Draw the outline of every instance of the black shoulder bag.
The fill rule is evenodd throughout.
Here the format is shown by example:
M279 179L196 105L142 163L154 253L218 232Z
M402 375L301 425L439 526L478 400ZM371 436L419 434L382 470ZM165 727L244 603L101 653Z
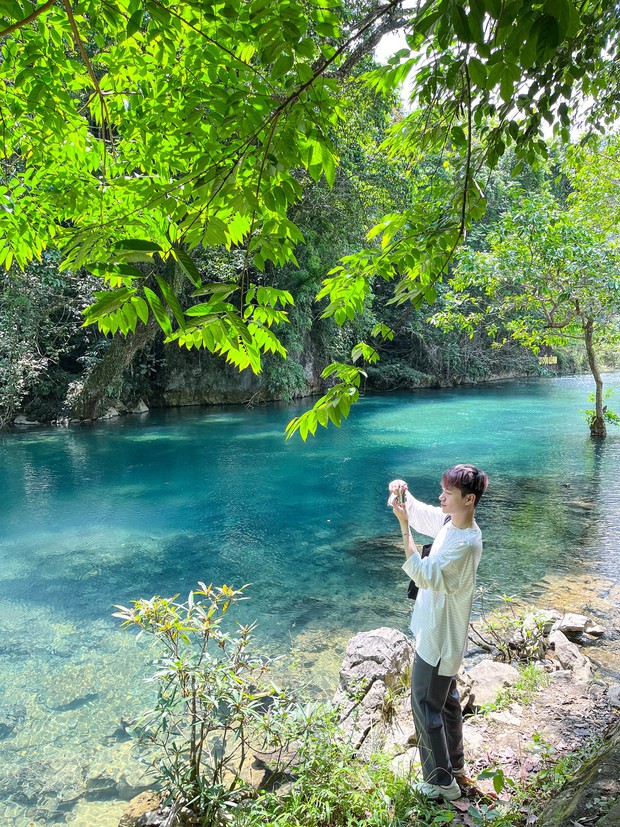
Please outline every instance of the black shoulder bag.
M408 584L407 597L414 601L417 599L419 588L413 579L411 579ZM427 557L430 553L432 546L432 542L422 546L420 556L423 558ZM444 526L451 518L448 514L444 521Z

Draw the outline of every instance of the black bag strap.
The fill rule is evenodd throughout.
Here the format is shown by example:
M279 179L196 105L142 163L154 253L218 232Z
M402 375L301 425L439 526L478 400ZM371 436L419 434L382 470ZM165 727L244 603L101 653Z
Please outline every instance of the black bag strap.
M419 588L413 579L411 579L408 584L407 597L412 600L416 600L418 594ZM423 545L420 553L422 558L427 557L430 553L433 542ZM444 520L443 526L451 519L450 515L447 515Z

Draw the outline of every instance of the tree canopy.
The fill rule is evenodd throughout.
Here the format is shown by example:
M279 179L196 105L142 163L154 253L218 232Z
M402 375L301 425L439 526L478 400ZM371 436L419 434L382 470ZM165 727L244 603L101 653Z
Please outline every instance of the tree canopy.
M589 365L596 382L596 409L590 421L592 435L604 436L606 431L603 407L603 386L596 351L602 342L620 342L618 311L620 304L620 251L616 243L608 242L601 231L595 232L580 224L571 210L561 208L551 196L534 198L516 198L515 210L506 214L489 237L490 251L464 250L450 284L452 289L446 310L436 316L437 323L448 326L457 325L472 331L482 326L493 337L501 323L515 340L537 351L543 345L562 345L572 338L581 339L585 344Z
M0 264L23 267L52 245L62 253L65 269L91 271L103 284L85 318L105 332L127 334L154 318L169 341L222 354L241 369L260 370L262 353L285 351L275 331L296 299L291 291L273 286L274 268L294 262L302 234L290 215L308 180L334 182L339 161L334 135L343 116L342 95L353 73L384 32L400 27L408 44L386 65L366 72L356 80L388 96L407 77L412 85L412 111L397 121L384 149L414 170L423 153L436 152L444 173L420 182L408 206L381 218L369 235L370 246L347 257L329 274L319 295L325 315L344 325L364 310L378 278L391 284L394 304L430 302L472 220L485 213L484 172L513 144L520 160L532 163L547 150L540 131L547 121L566 139L575 110L597 125L615 116L617 103L613 78L618 50L618 10L613 2L458 0L343 4L337 0L224 0L221 4L196 0L51 0L41 3L8 0L0 5L0 167ZM378 345L393 334L384 324L375 326L372 340L355 345L350 363L333 363L325 373L337 381L312 411L290 424L304 436L330 421L338 423L356 397L365 365L378 359ZM192 255L192 249L223 247L241 252L238 270L207 282ZM190 286L191 301L184 300L183 282ZM585 100L597 100L586 112Z

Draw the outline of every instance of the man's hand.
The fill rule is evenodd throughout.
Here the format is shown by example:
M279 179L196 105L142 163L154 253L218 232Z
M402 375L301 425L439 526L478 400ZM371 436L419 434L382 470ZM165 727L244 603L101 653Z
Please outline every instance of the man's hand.
M394 501L399 499L399 495L402 494L403 502L405 498L404 495L408 488L406 481L398 479L389 482L388 488L390 495L388 501L388 505L390 506L394 505Z
M403 480L397 479L390 482L388 487L390 494L387 505L392 506L394 514L402 524L408 525L408 515L405 504L405 495L408 488L407 483ZM404 501L402 503L398 502L400 498Z

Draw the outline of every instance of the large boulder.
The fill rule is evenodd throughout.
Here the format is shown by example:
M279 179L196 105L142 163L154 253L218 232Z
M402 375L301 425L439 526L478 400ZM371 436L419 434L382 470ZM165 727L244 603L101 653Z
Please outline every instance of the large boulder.
M605 628L596 623L589 617L581 614L569 612L560 617L552 626L551 632L559 631L565 634L579 635L584 633L594 637L599 637L605 633Z
M413 736L413 727L410 710L404 715L397 714L403 705L401 697L407 693L414 649L411 639L398 630L386 626L374 630L357 634L348 642L340 674L339 686L334 699L334 705L340 709L340 718L343 729L357 750L365 744L365 752L382 748L387 739L393 748L405 747Z

